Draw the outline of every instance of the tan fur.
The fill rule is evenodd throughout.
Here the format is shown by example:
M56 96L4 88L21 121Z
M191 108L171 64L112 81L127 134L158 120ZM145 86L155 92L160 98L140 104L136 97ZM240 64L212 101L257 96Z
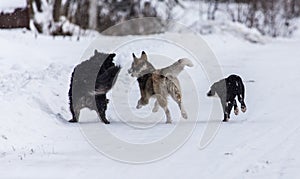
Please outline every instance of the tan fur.
M180 72L184 69L184 66L193 66L192 62L187 59L181 59L169 66L165 68L156 70L153 66L148 60L145 52L142 52L141 58L137 58L133 53L134 60L131 67L128 71L133 77L144 78L145 82L145 86L140 85L140 89L141 97L138 102L137 107L138 109L143 106L148 104L151 97L155 97L156 99L153 110L152 109L153 113L158 111L158 106L162 107L165 113L167 118L166 123L172 123L170 112L168 108L168 102L167 97L170 95L172 98L178 105L181 111L181 114L184 119L188 118L187 114L182 104L182 94L180 85L179 81L177 77ZM150 74L149 77L145 77L144 74Z

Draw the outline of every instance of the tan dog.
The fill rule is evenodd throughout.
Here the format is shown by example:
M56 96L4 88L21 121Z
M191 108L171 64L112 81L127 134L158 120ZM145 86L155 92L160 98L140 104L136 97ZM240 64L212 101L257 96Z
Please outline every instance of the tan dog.
M192 67L193 63L189 60L184 58L179 60L173 64L165 68L159 69L156 70L152 64L148 61L146 53L143 51L140 58L137 58L133 53L133 62L131 68L127 71L133 77L137 77L138 79L141 96L136 107L138 109L143 106L148 104L151 97L155 97L156 101L154 107L152 111L157 113L159 105L162 107L166 115L167 120L166 123L170 123L172 122L170 113L168 108L168 104L167 97L170 95L178 105L181 111L182 117L186 119L188 118L187 114L182 104L182 94L180 85L179 81L177 77L178 75L184 68L186 66Z

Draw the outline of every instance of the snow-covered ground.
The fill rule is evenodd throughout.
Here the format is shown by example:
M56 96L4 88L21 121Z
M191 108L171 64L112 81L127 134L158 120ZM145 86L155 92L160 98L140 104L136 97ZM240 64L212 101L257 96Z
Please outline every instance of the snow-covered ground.
M12 12L17 8L22 8L26 7L26 0L2 0L0 6L0 12L5 12L3 13Z
M93 39L83 38L79 41L71 38L55 38L44 36L34 37L33 33L17 30L12 31L0 30L0 109L1 113L0 122L0 178L182 178L299 178L300 157L299 153L300 123L297 115L300 86L299 55L300 37L299 33L292 39L279 39L270 41L265 44L252 44L246 41L228 34L216 34L203 37L215 53L225 76L235 73L243 77L246 87L246 103L249 110L244 114L237 116L232 115L230 122L222 124L214 140L205 148L200 150L198 147L201 136L207 125L212 99L204 97L210 85L200 68L186 69L196 83L200 102L198 119L188 119L185 123L192 121L196 122L196 126L187 142L173 154L163 159L154 162L143 164L130 164L113 160L99 152L88 142L78 124L67 123L64 119L70 119L68 100L69 79L74 66L80 62L83 54ZM112 122L108 127L97 121L97 117L86 109L81 117L82 124L86 123L91 125L105 127L113 134L129 142L142 143L152 142L168 134L179 123L178 114L178 109L171 103L174 124L168 126L162 121L151 127L142 130L130 127L120 121L111 104L107 114ZM148 51L155 50L175 59L177 51L160 47L156 42L148 43L142 43L120 51L121 55L128 50L128 56L122 55L117 56L116 61L124 66L131 60L131 52L139 53L144 46ZM137 113L141 112L133 108L139 96L137 86L130 91L133 101L129 101L130 108ZM114 42L120 38L131 40L135 37L99 37ZM184 99L188 99L191 92L187 86L183 85ZM121 73L117 81L126 82L130 77ZM185 85L185 75L180 75L179 79ZM189 101L184 101L188 111L191 107ZM118 82L113 90L119 89ZM144 125L142 120L138 125ZM154 37L166 36L162 34ZM144 111L151 110L145 107Z

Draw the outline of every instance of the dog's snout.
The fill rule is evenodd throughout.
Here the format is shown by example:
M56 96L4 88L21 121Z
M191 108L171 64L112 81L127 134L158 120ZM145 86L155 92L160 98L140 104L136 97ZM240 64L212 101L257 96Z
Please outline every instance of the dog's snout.
M208 97L210 97L214 96L212 92L210 90L207 94Z

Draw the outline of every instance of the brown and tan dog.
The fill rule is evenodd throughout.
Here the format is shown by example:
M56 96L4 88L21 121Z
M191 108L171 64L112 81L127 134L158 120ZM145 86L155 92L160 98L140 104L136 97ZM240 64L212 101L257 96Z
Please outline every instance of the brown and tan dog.
M137 58L133 53L133 61L131 67L127 72L133 77L137 77L138 79L141 96L136 107L138 109L145 105L149 104L149 99L152 97L156 98L156 102L152 111L157 112L159 106L162 107L166 115L167 120L166 123L172 123L170 112L168 108L168 103L167 98L169 94L178 105L181 111L181 114L184 119L188 118L186 111L184 109L182 102L182 94L180 85L179 81L177 77L178 75L184 68L186 66L192 67L193 63L189 60L185 58L179 60L173 64L165 68L159 69L155 69L153 65L148 61L146 53L143 51L140 58Z

